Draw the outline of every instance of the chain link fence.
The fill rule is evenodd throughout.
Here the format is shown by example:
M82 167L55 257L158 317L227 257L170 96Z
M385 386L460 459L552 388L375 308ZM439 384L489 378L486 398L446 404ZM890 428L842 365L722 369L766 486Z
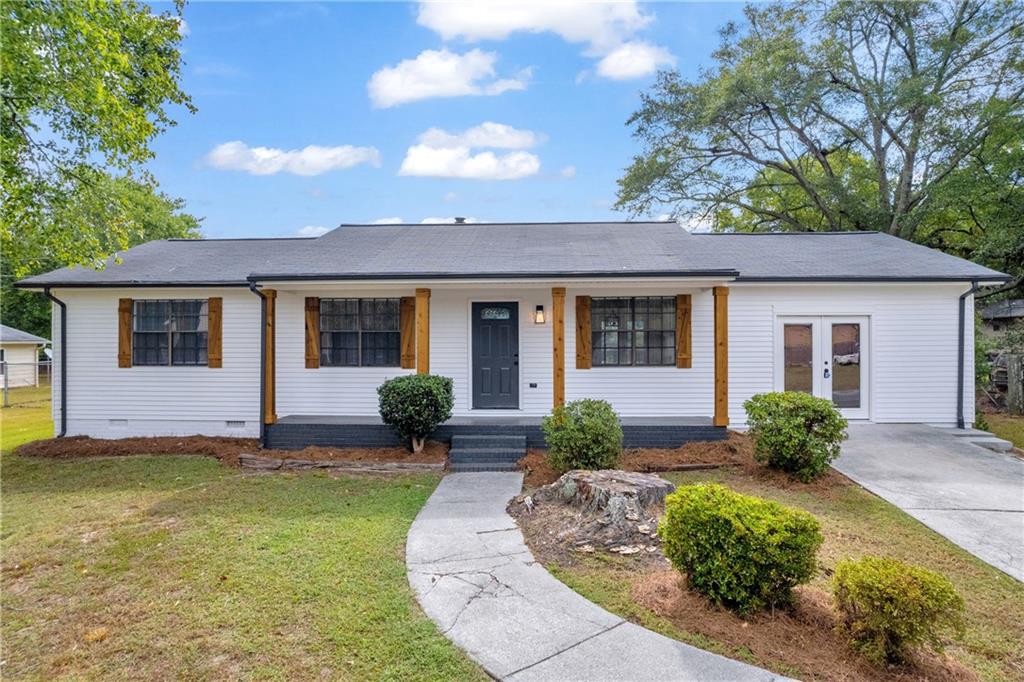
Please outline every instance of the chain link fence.
M51 400L52 372L52 361L26 362L14 362L0 361L0 386L2 386L2 404L3 408L22 406L33 406L42 404Z

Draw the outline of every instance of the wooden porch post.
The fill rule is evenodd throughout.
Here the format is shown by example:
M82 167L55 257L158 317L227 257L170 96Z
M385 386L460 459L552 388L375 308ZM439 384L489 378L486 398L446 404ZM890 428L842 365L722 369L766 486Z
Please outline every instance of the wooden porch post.
M429 343L430 311L430 302L431 290L427 288L416 288L415 314L416 318L416 368L418 374L428 374L430 370Z
M265 299L266 310L265 337L264 373L265 377L263 416L264 424L273 424L277 422L275 388L276 374L276 290L270 289L263 289L262 293Z
M565 399L565 303L566 289L562 287L553 287L552 292L553 375L553 408L564 405Z
M722 286L717 286L713 288L714 302L714 346L715 350L714 359L714 418L713 422L715 426L729 426L728 375L728 302L729 288Z

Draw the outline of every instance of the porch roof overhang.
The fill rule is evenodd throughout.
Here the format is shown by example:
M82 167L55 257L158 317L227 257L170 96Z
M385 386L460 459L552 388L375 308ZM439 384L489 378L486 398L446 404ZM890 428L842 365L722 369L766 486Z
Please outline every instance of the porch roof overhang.
M697 271L670 271L558 272L490 273L459 274L439 272L435 273L385 273L371 276L343 274L332 275L316 274L255 274L248 277L249 282L259 286L281 289L307 289L314 285L329 288L421 286L425 284L443 288L451 287L480 286L490 288L509 286L605 285L638 284L685 284L692 287L706 287L722 285L736 280L739 274L736 270L701 270Z

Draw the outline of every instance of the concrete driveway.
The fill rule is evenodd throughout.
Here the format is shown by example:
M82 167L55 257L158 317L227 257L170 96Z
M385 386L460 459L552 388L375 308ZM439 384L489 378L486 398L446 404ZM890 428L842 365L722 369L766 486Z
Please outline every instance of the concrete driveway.
M841 456L832 464L835 468L870 491L897 506L929 527L976 556L1019 580L1024 581L1024 461L1011 455L992 452L953 434L952 430L916 425L852 424L849 429L850 439L844 444Z

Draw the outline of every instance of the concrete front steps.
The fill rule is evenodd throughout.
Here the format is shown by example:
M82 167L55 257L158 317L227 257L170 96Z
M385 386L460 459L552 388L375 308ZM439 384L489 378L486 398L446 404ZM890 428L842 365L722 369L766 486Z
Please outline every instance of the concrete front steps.
M946 430L953 435L962 438L971 443L996 452L1010 452L1014 447L1013 443L1007 440L999 438L989 432L977 429L971 428L960 429L956 428L947 428Z
M526 454L527 439L525 435L516 435L483 434L479 435L453 435L451 439L451 447L448 454L449 472L506 472L518 470L517 462Z

